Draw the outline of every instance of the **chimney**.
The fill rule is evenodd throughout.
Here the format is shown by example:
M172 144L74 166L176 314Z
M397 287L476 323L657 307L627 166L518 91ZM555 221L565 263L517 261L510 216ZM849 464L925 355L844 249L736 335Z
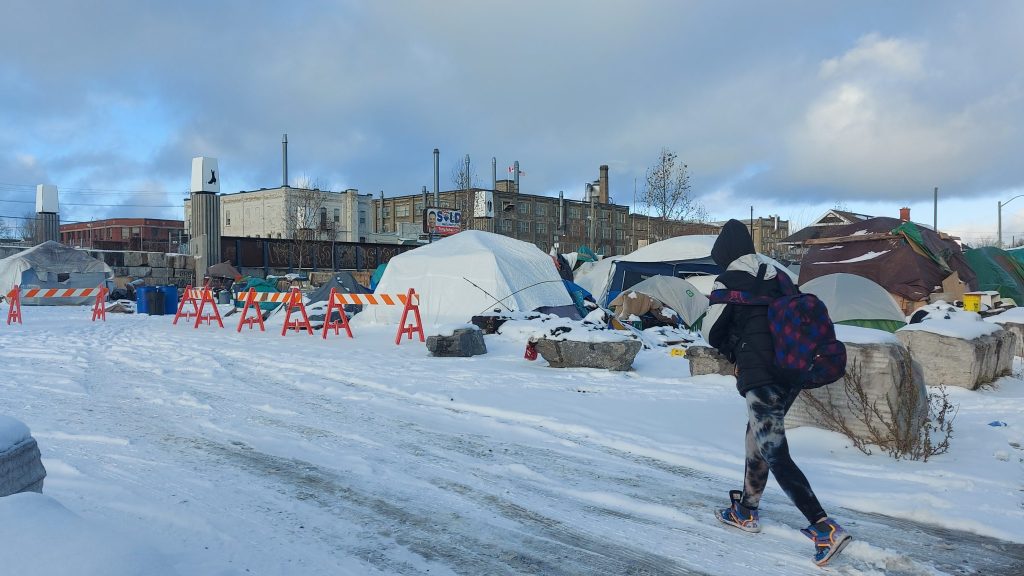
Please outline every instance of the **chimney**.
M600 184L599 191L600 196L598 201L605 204L609 203L608 173L609 167L606 165L601 165L599 169L600 171L599 182Z
M910 221L910 207L901 207L900 210L900 220L906 222Z
M285 133L282 138L282 160L283 180L282 187L287 188L288 186L288 164L287 147L288 143L287 138L287 134Z

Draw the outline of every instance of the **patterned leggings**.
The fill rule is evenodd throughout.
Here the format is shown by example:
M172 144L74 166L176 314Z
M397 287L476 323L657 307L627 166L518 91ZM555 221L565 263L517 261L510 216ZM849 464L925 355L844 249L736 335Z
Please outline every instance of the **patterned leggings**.
M747 402L749 419L746 432L746 456L743 497L741 503L748 508L757 508L766 485L770 470L780 486L811 524L826 516L807 479L790 457L787 440L785 435L784 418L801 390L787 386L773 384L752 389L745 396Z

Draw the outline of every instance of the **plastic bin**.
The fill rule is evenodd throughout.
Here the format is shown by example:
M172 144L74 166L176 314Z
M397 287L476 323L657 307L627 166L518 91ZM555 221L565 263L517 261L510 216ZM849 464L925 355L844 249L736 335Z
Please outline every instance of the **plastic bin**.
M155 287L147 292L145 297L146 305L146 313L149 315L164 315L165 293L158 288Z
M964 310L977 312L981 310L981 293L964 293L963 298Z
M137 313L142 314L148 313L148 309L147 296L157 288L149 286L141 286L136 289L136 309Z
M177 286L171 285L159 287L164 295L164 313L170 315L176 314L179 301L178 298L178 291Z

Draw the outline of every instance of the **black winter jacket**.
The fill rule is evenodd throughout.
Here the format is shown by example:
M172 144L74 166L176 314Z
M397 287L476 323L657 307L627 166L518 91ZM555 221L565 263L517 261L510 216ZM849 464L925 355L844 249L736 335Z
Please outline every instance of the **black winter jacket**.
M766 385L781 383L774 366L774 348L767 317L768 306L748 306L729 304L714 304L709 309L703 324L704 339L737 365L737 390L744 396L749 390ZM782 295L776 276L777 270L770 264L765 265L765 279L757 280L758 269L764 264L754 252L754 247L746 227L740 222L731 219L725 226L712 251L712 258L727 271L718 276L714 289L740 290L775 297Z

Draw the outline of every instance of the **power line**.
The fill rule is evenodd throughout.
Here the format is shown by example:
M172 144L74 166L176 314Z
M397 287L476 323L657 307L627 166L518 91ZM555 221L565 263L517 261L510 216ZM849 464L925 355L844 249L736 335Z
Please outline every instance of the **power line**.
M145 208L149 208L153 207L158 208L177 208L182 206L180 205L152 205L130 204L97 204L81 203L61 202L61 206L95 207L124 207ZM0 202L10 203L33 204L36 202L32 201L5 200L0 200Z

